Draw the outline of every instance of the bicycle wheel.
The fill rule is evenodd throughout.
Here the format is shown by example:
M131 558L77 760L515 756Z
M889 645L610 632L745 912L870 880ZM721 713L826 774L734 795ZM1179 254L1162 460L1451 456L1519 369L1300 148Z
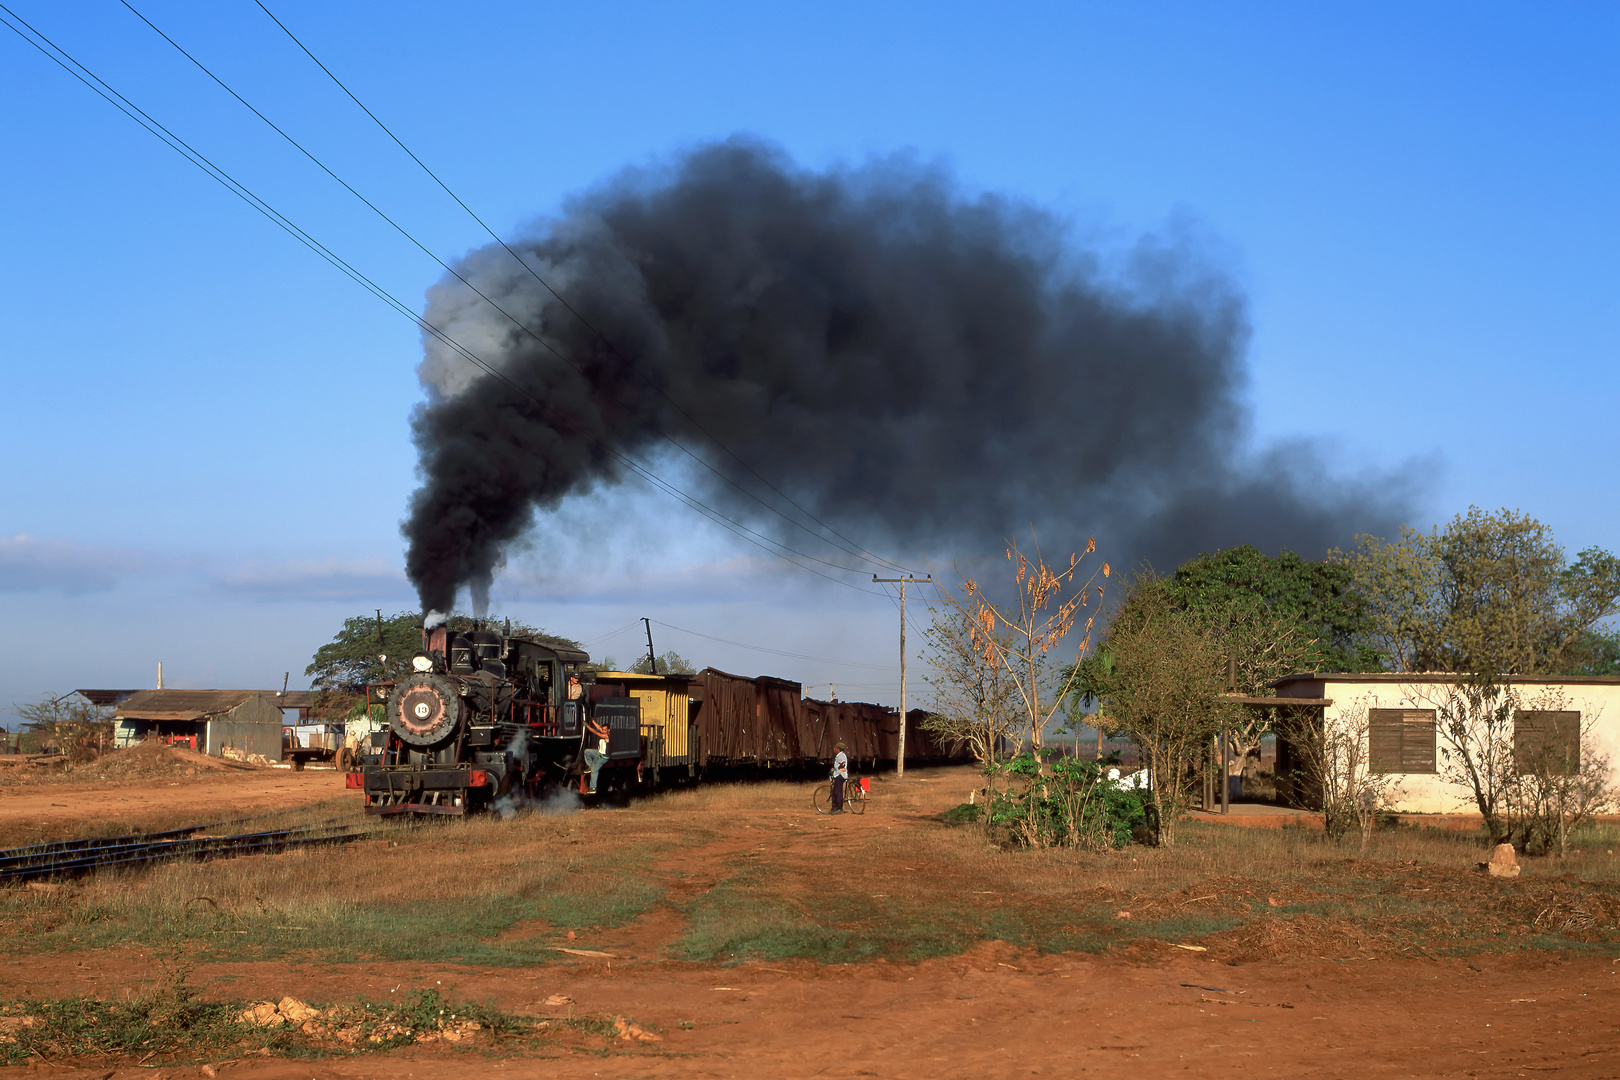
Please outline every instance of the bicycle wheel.
M813 794L813 804L818 814L828 814L831 810L831 783L822 783L815 788Z
M845 810L858 815L864 814L867 803L867 794L860 788L858 780L853 778L845 784Z

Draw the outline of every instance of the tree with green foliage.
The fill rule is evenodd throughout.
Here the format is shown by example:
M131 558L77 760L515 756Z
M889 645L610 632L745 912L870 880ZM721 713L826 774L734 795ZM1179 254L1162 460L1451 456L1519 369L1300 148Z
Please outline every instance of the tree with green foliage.
M1137 745L1151 781L1150 798L1161 844L1172 844L1177 825L1190 803L1191 787L1217 733L1240 719L1240 710L1220 698L1225 688L1225 661L1220 644L1196 616L1179 608L1163 580L1144 570L1130 583L1100 650L1107 662L1094 662L1077 675L1095 694L1111 731L1127 736Z
M1575 650L1582 660L1573 667L1571 674L1597 676L1620 676L1620 632L1595 626L1587 631Z
M305 671L314 690L349 696L361 692L367 683L397 681L411 670L411 658L422 649L422 615L414 612L401 612L388 617L360 616L347 618L333 640L319 647ZM485 620L483 624L506 635L553 647L581 649L580 643L513 620ZM473 629L476 621L464 615L452 615L447 622L451 630L464 631Z
M396 681L411 670L410 660L421 648L421 614L413 612L402 612L380 619L373 615L346 617L341 628L331 641L318 648L304 674L311 678L311 687L318 691L349 694L362 692L367 683Z
M1351 576L1344 566L1309 562L1286 550L1273 559L1250 544L1191 559L1169 577L1141 576L1130 593L1138 607L1146 601L1141 590L1155 590L1156 598L1206 638L1226 677L1235 677L1235 685L1222 687L1247 696L1273 697L1272 681L1300 670L1363 670L1377 667L1378 656L1362 642L1367 626L1360 599L1349 588ZM1081 663L1067 707L1071 726L1087 721L1085 710L1097 702L1115 660L1107 638ZM1257 750L1268 725L1264 714L1253 709L1228 709L1225 731L1237 762ZM1102 731L1109 727L1105 719L1091 718Z
M1194 615L1213 628L1287 625L1296 628L1292 636L1305 643L1302 654L1290 661L1313 671L1368 671L1380 669L1380 657L1367 641L1370 624L1362 596L1352 589L1353 576L1348 566L1333 561L1313 562L1285 549L1272 558L1250 544L1199 556L1184 563L1163 584L1176 608Z
M1353 553L1334 552L1333 559L1351 572L1352 587L1365 603L1372 640L1393 670L1551 675L1572 673L1593 660L1604 644L1595 627L1620 611L1620 559L1598 547L1587 548L1571 563L1547 526L1521 512L1505 509L1492 514L1473 507L1440 530L1422 533L1405 526L1394 540L1361 535Z
M605 658L602 667L606 670L624 670L632 673L670 675L695 675L697 671L693 664L671 649L658 657L656 673L646 654L628 668L618 668L612 658Z

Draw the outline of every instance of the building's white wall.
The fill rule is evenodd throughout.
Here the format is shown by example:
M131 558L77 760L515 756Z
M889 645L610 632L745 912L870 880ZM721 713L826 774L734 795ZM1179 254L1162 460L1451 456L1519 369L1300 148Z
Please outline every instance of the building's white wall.
M1560 708L1580 711L1583 730L1581 749L1583 760L1594 754L1607 756L1610 763L1610 784L1620 788L1620 685L1522 682L1513 685L1521 708ZM1334 702L1324 710L1324 722L1333 727L1350 722L1355 713L1368 708L1411 709L1437 709L1447 694L1446 684L1415 680L1410 683L1336 681L1325 675L1322 694ZM1478 813L1471 789L1465 785L1447 783L1443 778L1447 771L1443 737L1439 737L1437 747L1438 774L1400 774L1393 777L1397 784L1393 808L1401 813Z

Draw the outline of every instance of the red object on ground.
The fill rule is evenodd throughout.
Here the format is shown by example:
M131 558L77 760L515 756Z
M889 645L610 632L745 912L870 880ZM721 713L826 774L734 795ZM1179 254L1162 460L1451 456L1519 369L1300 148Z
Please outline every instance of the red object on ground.
M356 771L352 771L345 774L345 787L352 789L363 789L363 773Z

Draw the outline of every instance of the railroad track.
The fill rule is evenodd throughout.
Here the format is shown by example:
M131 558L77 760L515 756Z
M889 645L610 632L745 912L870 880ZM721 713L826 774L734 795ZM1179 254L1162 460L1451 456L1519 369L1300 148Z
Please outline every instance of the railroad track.
M52 878L69 878L108 869L135 867L170 861L199 861L289 850L297 848L345 843L371 836L371 830L361 826L326 823L239 834L209 834L206 830L241 823L225 822L121 837L70 840L0 851L0 885Z

